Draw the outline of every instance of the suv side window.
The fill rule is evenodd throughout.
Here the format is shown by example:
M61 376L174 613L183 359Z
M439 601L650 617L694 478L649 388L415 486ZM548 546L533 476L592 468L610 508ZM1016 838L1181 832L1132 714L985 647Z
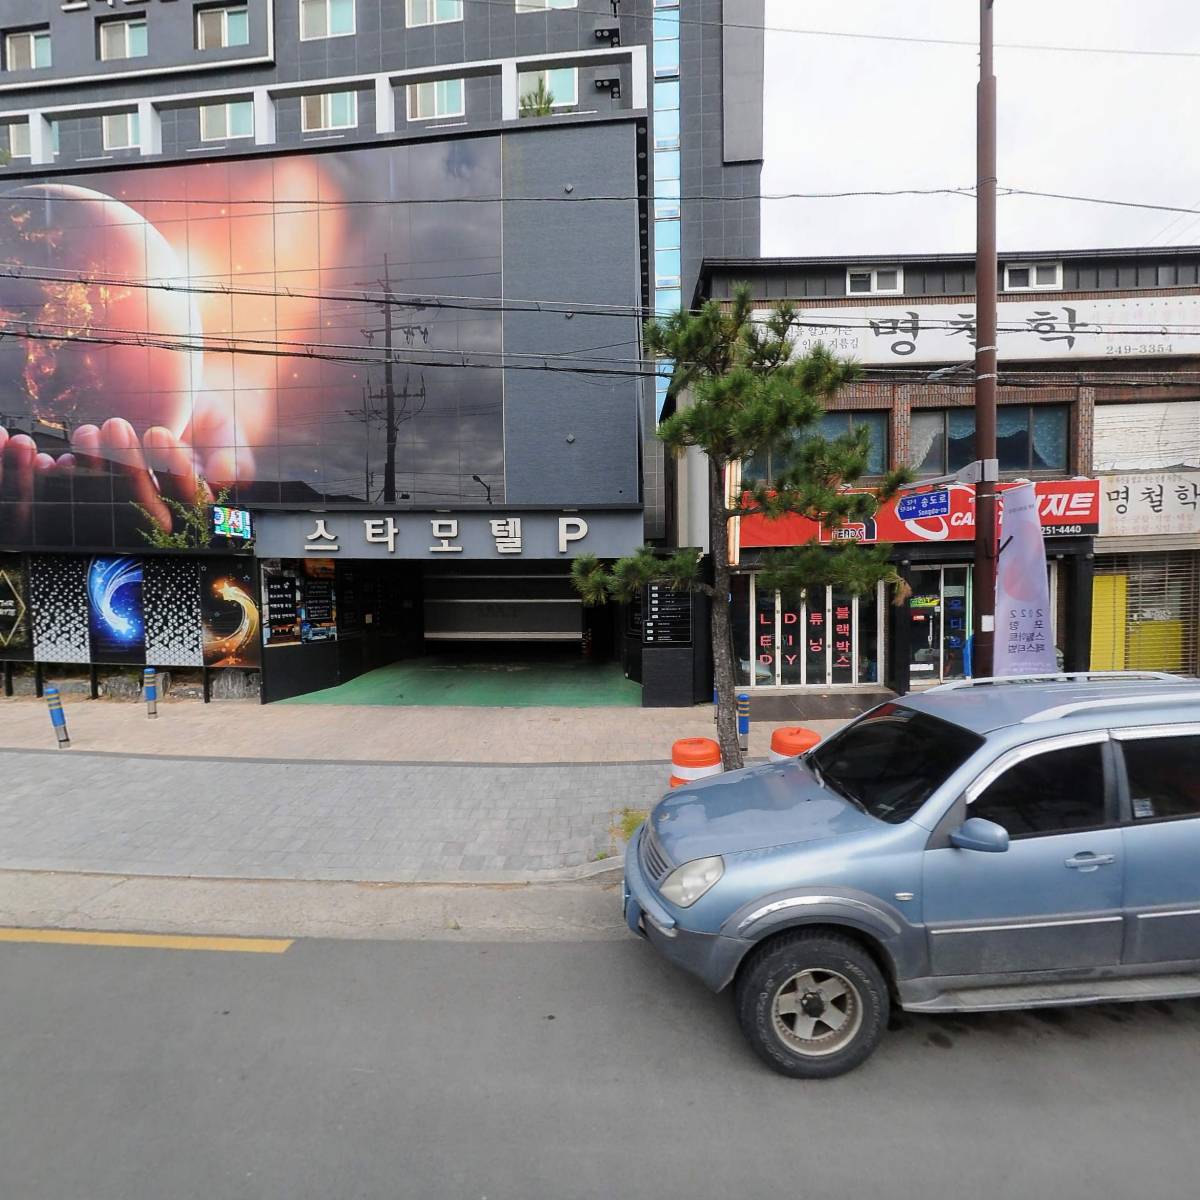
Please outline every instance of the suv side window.
M992 821L1006 829L1012 837L1056 834L1108 824L1102 743L1094 743L1051 750L1017 763L992 782L969 806L967 815Z
M1120 742L1126 768L1133 817L1136 821L1200 816L1200 735L1132 738Z

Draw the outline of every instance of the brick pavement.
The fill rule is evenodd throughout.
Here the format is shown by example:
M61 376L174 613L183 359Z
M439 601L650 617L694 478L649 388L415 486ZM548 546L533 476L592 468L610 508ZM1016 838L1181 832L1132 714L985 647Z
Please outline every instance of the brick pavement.
M616 708L433 708L324 705L262 705L249 701L221 701L207 705L195 700L160 701L158 720L149 720L142 705L131 701L67 699L65 705L73 748L130 754L332 760L483 763L668 762L673 739L714 734L711 705L664 709ZM0 749L53 748L54 740L44 702L29 698L0 699ZM766 756L772 724L753 724L749 751L754 758ZM807 722L823 734L837 727L838 721Z
M85 753L1 751L0 760L0 868L148 875L415 882L535 880L587 865L619 848L613 829L624 807L646 808L665 788L663 767L643 764L500 766L429 764L390 765L220 759L140 758Z

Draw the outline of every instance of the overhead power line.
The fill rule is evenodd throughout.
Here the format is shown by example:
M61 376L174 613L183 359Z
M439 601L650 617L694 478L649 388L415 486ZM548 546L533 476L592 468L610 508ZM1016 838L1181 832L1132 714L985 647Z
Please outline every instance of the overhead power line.
M678 10L657 9L654 14L648 14L645 19L648 23L653 15L668 16L672 24L723 29L739 29L824 38L960 47L978 50L978 40L925 37L910 35L872 33L778 26L727 20L707 20L703 18L685 16ZM995 48L1039 52L1173 58L1200 58L1200 50L1141 49L1124 47L1097 47L1028 43L997 43ZM576 11L581 15L613 19L612 7L598 8L577 7ZM471 4L512 9L512 0L466 0ZM632 14L618 14L635 19Z

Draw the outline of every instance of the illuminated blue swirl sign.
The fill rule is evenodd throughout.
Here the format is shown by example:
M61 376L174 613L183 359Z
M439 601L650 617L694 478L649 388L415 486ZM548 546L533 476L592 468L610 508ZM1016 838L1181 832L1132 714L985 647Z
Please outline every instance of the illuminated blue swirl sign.
M143 566L139 558L123 556L94 558L89 565L87 585L91 655L95 662L144 661L145 633L142 600Z

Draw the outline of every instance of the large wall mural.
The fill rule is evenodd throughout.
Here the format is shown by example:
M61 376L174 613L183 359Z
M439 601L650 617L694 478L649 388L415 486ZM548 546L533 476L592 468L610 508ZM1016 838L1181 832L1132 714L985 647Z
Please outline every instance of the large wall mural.
M168 502L210 501L224 490L241 507L296 503L444 504L504 494L500 371L450 365L448 351L500 351L500 307L487 299L501 296L500 139L483 139L153 167L125 167L0 190L0 548L139 551L155 528L174 533L179 520ZM389 398L381 356L387 341L412 365L394 367ZM433 297L464 297L452 305Z

